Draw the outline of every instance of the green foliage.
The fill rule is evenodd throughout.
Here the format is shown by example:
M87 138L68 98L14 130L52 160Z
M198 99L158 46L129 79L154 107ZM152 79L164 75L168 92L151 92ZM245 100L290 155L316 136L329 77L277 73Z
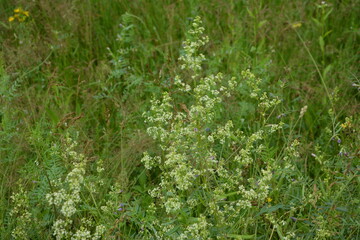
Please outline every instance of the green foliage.
M359 85L359 25L356 1L207 1L195 0L173 1L28 1L0 1L3 16L0 20L0 195L0 239L308 239L360 239L359 216Z

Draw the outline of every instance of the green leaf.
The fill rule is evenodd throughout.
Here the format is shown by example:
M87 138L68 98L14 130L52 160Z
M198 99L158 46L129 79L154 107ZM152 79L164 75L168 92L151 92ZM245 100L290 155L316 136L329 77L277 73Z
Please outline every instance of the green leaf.
M330 64L327 66L326 67L323 71L322 75L325 80L326 78L326 77L329 72L332 68L332 65Z
M326 32L323 36L324 38L328 36L333 30L330 30Z
M232 196L238 194L238 191L233 192L229 193L219 196L218 195L218 200L224 199L230 196Z
M253 239L256 237L253 235L245 235L231 234L227 234L227 238L228 237L236 239Z
M267 20L262 20L264 21L259 22L258 27L259 28L260 28L268 22Z
M47 115L48 115L51 120L53 124L57 124L59 121L59 117L57 113L50 108L46 108Z
M348 209L345 207L337 207L336 210L339 211L344 212L348 212Z
M255 18L254 14L253 14L249 8L247 8L247 11L249 15L253 18Z
M138 185L137 185L133 187L133 189L141 193L145 193L144 189L140 186Z
M333 8L331 8L323 17L323 21L325 21L331 13L333 10Z
M1 21L0 22L0 26L1 24L4 28L9 29L10 29L10 26Z
M146 172L144 171L139 175L138 180L140 185L144 188L146 187L147 179Z
M312 19L318 27L321 27L322 25L322 23L318 20L316 18L312 18Z
M260 214L269 213L279 210L277 209L285 209L286 207L286 206L282 204L277 204L279 205L276 205L268 207L267 206L263 207L260 211L256 216L256 217L262 215Z
M319 43L321 51L324 53L325 44L324 39L321 35L319 38Z

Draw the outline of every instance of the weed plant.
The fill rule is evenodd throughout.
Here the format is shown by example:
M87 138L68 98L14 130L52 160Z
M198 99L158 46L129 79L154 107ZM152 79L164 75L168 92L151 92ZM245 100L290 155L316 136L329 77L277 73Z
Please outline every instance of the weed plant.
M30 1L0 1L0 93L0 167L1 171L0 226L0 239L360 239L359 136L359 26L357 1L199 1L195 0L173 1Z

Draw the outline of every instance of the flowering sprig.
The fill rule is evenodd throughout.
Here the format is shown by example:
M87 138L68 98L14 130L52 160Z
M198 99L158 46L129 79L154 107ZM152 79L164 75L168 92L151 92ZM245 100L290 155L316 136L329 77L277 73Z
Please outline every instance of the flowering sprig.
M189 36L188 39L183 42L183 46L184 54L180 56L179 60L182 62L181 69L192 70L193 72L192 78L196 78L198 76L198 72L201 71L201 63L205 60L205 56L201 53L199 53L199 49L207 43L208 43L209 39L207 36L204 36L204 27L202 27L202 23L201 19L198 15L194 20L188 33Z
M16 20L19 22L24 22L28 17L29 19L30 15L29 11L25 11L21 8L17 8L13 10L14 14L14 15L9 17L8 20L10 22L12 22Z
M29 239L28 236L29 225L31 224L32 220L32 215L29 210L29 199L28 194L24 189L22 185L19 186L19 191L15 193L11 196L11 201L13 202L13 206L14 206L10 212L10 216L15 219L16 219L16 225L14 229L12 230L11 234L14 239Z
M269 109L276 107L281 102L279 98L277 97L271 97L269 96L270 94L266 92L262 92L261 88L260 87L262 81L259 77L258 79L249 69L245 71L240 72L243 78L251 89L250 97L258 101L258 105L260 114L264 117Z
M60 210L60 214L53 224L53 234L58 240L63 239L88 239L97 240L101 238L105 231L105 226L101 224L96 226L91 220L82 221L83 225L85 222L88 226L81 226L77 229L72 229L74 218L79 211L78 207L83 200L81 196L83 188L86 184L85 180L86 166L87 160L83 153L78 153L75 149L79 144L68 135L65 140L65 148L61 155L64 159L72 164L72 168L63 181L61 178L57 181L53 181L53 185L59 190L47 194L46 197L48 204L53 205ZM90 228L96 228L92 235L91 233Z

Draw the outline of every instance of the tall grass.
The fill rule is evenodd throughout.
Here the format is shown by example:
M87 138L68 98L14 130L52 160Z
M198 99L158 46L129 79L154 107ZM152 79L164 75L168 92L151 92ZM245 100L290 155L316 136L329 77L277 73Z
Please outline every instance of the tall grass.
M40 1L0 1L1 16L0 23L0 166L1 172L0 239L328 239L360 239L359 198L359 83L358 75L359 29L357 1L189 1Z

